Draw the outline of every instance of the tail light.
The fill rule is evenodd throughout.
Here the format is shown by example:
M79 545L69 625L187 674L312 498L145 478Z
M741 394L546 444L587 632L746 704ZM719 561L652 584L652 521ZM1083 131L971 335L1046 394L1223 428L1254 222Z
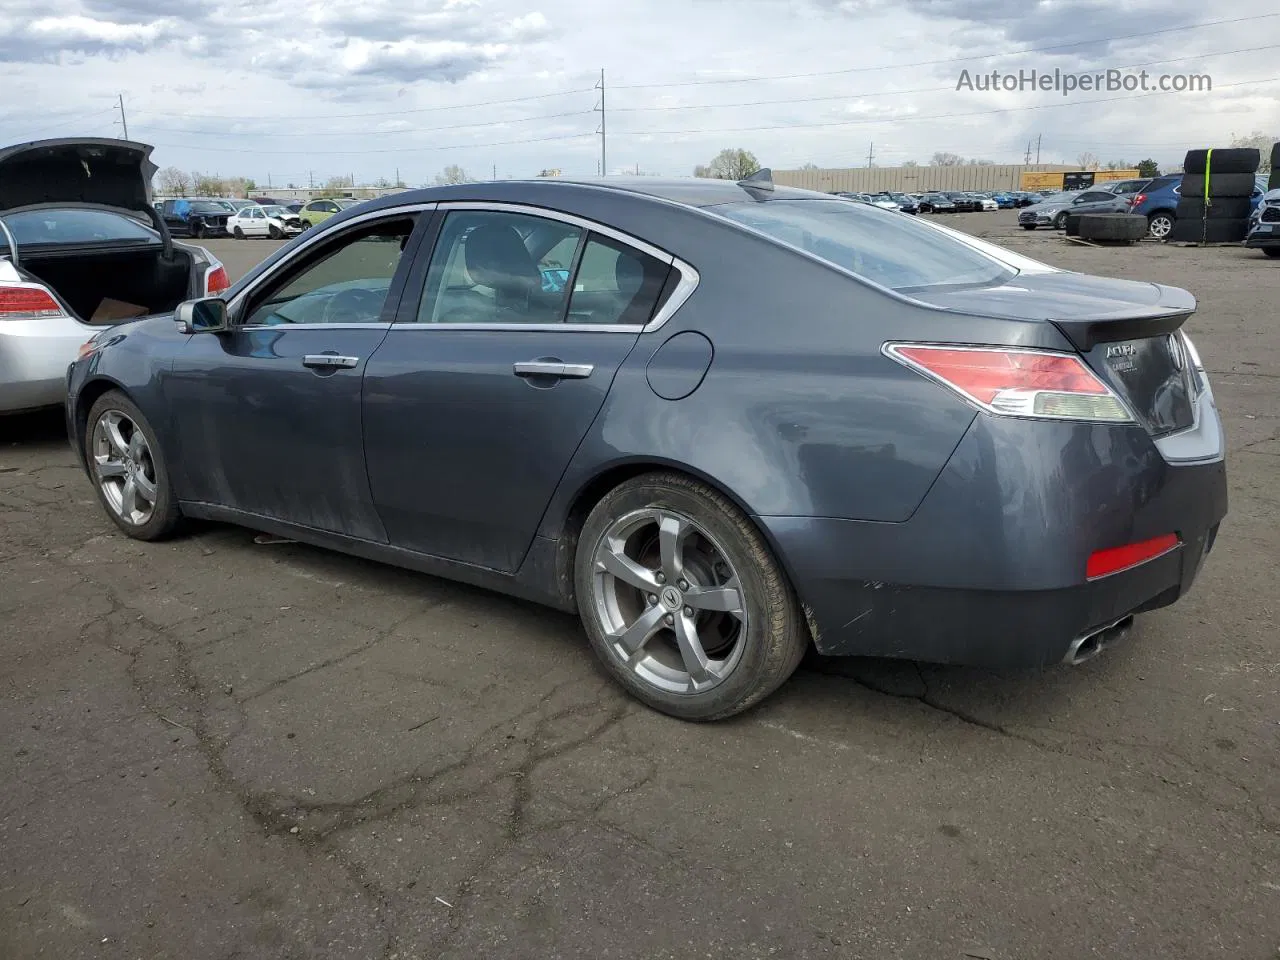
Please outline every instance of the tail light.
M990 347L889 343L884 345L885 354L959 394L963 398L991 414L1046 419L1121 422L1133 422L1132 415L1112 390L1091 371L1077 355L1037 350Z
M224 266L218 265L207 272L206 277L206 295L212 296L229 288L230 284L229 278Z
M1136 207L1143 203L1147 199L1147 195L1143 193L1139 193L1134 195L1130 202L1131 207Z
M1208 386L1207 372L1197 349L1189 336L1183 331L1179 331L1187 359L1190 364L1194 389L1196 396L1203 392Z
M63 315L63 310L49 290L41 284L0 284L0 321L36 319Z
M1180 545L1178 535L1170 533L1148 540L1093 552L1088 558L1086 566L1086 578L1091 580L1121 572L1169 553Z

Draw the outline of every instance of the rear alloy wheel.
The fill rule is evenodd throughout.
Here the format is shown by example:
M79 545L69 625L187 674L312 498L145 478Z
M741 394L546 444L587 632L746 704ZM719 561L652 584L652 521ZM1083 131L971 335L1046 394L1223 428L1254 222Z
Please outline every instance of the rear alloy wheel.
M595 652L608 669L632 695L661 712L687 720L716 720L742 712L772 692L794 672L808 644L808 631L790 587L759 532L732 503L708 486L676 473L654 473L626 482L606 495L592 511L583 528L575 561L575 587L580 614Z
M235 239L240 240L245 240L245 235L242 229L238 226L236 226L233 231L233 235Z
M1148 236L1158 240L1165 240L1172 231L1175 220L1174 215L1167 211L1160 211L1148 217Z
M116 525L129 536L143 540L158 540L173 533L180 520L180 514L156 439L140 410L122 392L110 391L98 399L89 412L85 442L85 455L101 502Z

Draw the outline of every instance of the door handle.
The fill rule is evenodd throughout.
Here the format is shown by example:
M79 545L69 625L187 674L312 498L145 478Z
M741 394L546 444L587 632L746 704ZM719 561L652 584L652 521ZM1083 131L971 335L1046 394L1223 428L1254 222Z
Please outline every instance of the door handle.
M302 361L304 366L311 368L355 368L358 364L360 358L356 357L333 354L315 354L311 355L304 355Z
M584 379L590 377L595 367L590 364L572 364L555 361L527 361L513 363L513 370L515 375L521 377L553 377L563 379Z

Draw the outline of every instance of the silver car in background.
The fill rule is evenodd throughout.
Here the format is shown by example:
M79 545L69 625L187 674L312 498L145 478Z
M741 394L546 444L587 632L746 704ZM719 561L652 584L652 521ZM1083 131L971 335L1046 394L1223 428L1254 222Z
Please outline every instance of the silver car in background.
M76 138L31 142L0 149L0 415L63 404L66 373L84 343L104 327L145 316L169 312L186 299L219 293L230 285L224 266L202 246L175 243L150 201L150 183L155 170L149 145L121 140Z

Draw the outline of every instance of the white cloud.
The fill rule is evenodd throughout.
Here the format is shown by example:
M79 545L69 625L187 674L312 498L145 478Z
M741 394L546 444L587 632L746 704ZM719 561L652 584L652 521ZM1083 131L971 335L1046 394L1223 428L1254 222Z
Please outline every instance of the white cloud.
M475 174L529 175L549 166L584 175L597 172L600 68L605 67L609 166L682 175L726 146L743 146L774 167L864 164L872 142L878 164L927 159L938 150L1012 163L1039 136L1043 160L1065 160L1087 150L1109 159L1177 161L1186 148L1220 143L1257 128L1280 134L1280 83L1251 83L1280 75L1275 50L1250 50L1280 39L1280 17L1178 29L1205 20L1255 17L1276 12L1265 0L1241 0L1229 10L1207 12L1189 0L1140 0L1136 3L981 0L652 0L607 6L596 0L540 0L535 10L513 0L364 0L356 5L321 5L299 0L186 0L179 19L168 0L12 0L0 25L1 142L44 136L120 134L115 93L124 92L131 136L156 144L157 162L286 182L343 172L372 179L398 170L409 182L426 182L446 164L457 163ZM1152 73L1205 72L1213 75L1212 93L1159 95L957 92L958 71L1087 70L1144 65Z

